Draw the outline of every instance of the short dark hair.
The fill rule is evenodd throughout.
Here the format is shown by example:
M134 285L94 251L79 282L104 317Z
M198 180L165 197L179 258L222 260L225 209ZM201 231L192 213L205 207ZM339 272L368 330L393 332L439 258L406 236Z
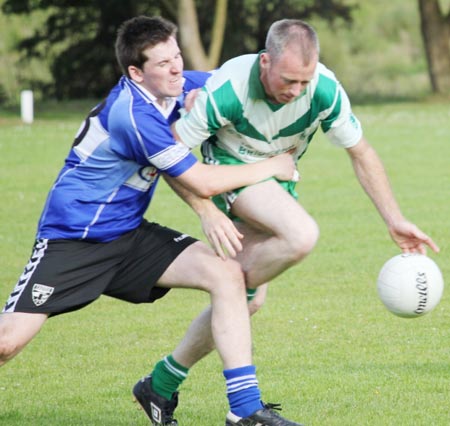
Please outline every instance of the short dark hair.
M134 66L141 68L148 58L142 52L148 48L152 47L162 42L166 42L171 36L176 36L177 30L177 26L171 22L161 17L156 17L138 16L123 22L119 28L115 45L116 58L121 68L123 73L129 77L128 66Z

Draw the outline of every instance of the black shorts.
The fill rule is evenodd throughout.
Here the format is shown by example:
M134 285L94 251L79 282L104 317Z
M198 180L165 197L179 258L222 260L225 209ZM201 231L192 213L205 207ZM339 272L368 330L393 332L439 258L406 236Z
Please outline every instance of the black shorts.
M164 296L170 289L156 286L157 281L178 255L187 247L198 240L157 224L144 221L136 230L130 232L111 242L103 243L61 239L57 240L38 239L35 243L31 257L4 308L3 312L45 313L55 315L79 309L91 303L103 294L122 300L134 303L150 303Z

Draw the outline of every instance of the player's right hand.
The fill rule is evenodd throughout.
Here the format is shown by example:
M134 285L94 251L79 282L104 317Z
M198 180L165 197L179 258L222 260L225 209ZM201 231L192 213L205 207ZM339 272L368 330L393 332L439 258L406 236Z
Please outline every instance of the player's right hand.
M243 249L241 241L243 236L237 229L231 219L227 216L212 203L208 199L209 203L204 203L202 211L199 215L203 232L208 240L208 241L218 256L225 260L229 256L234 257Z
M275 168L274 177L281 181L298 181L300 177L296 167L296 165L291 153L285 153L272 157L266 161L272 162Z

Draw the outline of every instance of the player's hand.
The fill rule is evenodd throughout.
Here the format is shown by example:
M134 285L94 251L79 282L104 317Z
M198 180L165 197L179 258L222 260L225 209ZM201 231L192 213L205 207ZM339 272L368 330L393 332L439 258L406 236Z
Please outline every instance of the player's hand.
M187 112L189 112L192 108L195 100L198 95L198 94L201 89L199 87L198 89L194 89L187 93L184 100L184 107Z
M296 165L293 158L291 153L287 152L273 157L265 161L271 162L275 169L274 177L281 181L297 181L300 179L299 174L296 168Z
M237 229L232 221L211 202L205 210L204 208L200 216L202 229L210 244L218 256L225 260L227 256L235 257L237 253L243 249L242 244L240 240L244 237Z
M404 220L392 225L389 229L390 235L404 253L414 253L426 254L426 246L430 247L434 252L438 253L440 249L430 237L423 232L415 225L405 220Z

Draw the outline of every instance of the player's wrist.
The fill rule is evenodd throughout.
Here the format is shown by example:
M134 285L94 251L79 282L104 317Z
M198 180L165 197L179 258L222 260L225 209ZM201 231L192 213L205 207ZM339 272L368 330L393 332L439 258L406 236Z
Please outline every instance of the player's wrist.
M217 208L210 198L197 198L195 201L194 205L191 205L191 206L197 215L201 218L209 214L213 209L217 209Z

